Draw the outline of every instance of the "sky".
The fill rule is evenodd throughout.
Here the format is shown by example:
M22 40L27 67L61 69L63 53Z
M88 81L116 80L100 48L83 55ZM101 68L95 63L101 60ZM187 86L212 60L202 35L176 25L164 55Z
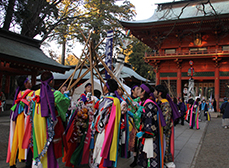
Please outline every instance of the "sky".
M142 20L150 18L153 14L155 9L156 9L156 7L155 3L162 2L164 1L162 0L130 0L130 1L135 7L135 11L136 9L137 14L134 20Z
M144 20L149 18L153 15L154 11L157 7L156 3L170 2L173 0L129 0L135 7L135 9L137 13L136 18L135 16L134 20ZM79 44L75 44L75 49L70 52L73 52L76 56L80 57L82 50L84 46L83 46ZM53 50L59 55L61 55L61 49L60 45L59 45L54 42L53 41L50 45L52 49ZM46 47L42 48L45 53L47 52L44 50L48 49ZM124 2L122 1L124 0L120 0L120 3Z

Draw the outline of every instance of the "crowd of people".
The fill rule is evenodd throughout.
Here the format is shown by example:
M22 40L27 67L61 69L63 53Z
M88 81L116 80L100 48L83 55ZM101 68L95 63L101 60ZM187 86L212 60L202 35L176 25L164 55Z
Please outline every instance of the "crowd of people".
M145 168L175 167L174 160L174 126L180 123L183 125L185 120L189 123L191 129L195 128L199 129L198 121L210 120L210 111L214 108L212 104L198 98L196 100L190 99L186 103L183 98L174 99L170 98L168 89L163 85L157 85L155 88L146 83L139 85L135 85L131 87L131 97L126 96L125 91L117 83L114 79L108 79L106 83L103 87L103 94L98 90L94 90L93 96L91 83L87 83L74 108L70 106L71 102L67 89L67 85L63 85L60 91L54 89L54 79L51 72L43 72L41 76L41 85L32 87L30 80L25 76L20 76L17 81L18 87L14 99L14 103L11 109L10 122L10 129L8 145L7 160L11 168L16 167L17 162L25 161L26 167L47 168L58 168L58 160L64 162L67 167L73 167L87 164L92 168L102 168L117 167L118 157L128 158L133 154L134 160L129 167L134 167L138 165Z

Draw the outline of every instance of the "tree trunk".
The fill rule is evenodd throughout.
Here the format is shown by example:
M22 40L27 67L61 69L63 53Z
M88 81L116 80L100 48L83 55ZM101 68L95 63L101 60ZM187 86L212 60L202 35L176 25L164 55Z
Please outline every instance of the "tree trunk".
M13 15L14 12L15 0L9 0L9 3L7 7L6 8L6 13L4 22L3 29L9 30Z
M61 62L62 65L66 64L65 63L65 56L66 44L66 40L63 39L62 48Z

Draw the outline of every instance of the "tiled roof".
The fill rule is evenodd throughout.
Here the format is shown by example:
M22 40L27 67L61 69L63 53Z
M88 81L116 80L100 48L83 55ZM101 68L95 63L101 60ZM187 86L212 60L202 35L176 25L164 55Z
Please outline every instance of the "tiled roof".
M16 61L17 62L29 64L32 66L41 68L41 69L64 73L65 71L70 69L70 67L69 66L65 66L58 63L45 55L40 48L40 41L32 39L7 31L0 29L0 60L3 61L12 62Z
M209 3L204 5L204 11L201 3L206 2L208 1L204 0L194 0L190 1L183 1L167 3L157 4L158 5L158 9L156 9L153 15L149 19L133 21L120 21L123 26L127 25L142 26L142 24L148 25L147 24L157 23L159 24L163 22L173 21L175 20L194 19L200 17L216 16L215 12L214 14L214 10L216 11L217 15L222 15L229 14L229 1L223 0L212 0L211 2L211 6ZM186 7L184 5L188 4Z

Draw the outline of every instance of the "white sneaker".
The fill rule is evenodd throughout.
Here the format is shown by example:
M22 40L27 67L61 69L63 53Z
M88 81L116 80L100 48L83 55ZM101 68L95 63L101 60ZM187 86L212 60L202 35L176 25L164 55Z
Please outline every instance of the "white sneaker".
M229 127L225 126L223 127L226 129Z

